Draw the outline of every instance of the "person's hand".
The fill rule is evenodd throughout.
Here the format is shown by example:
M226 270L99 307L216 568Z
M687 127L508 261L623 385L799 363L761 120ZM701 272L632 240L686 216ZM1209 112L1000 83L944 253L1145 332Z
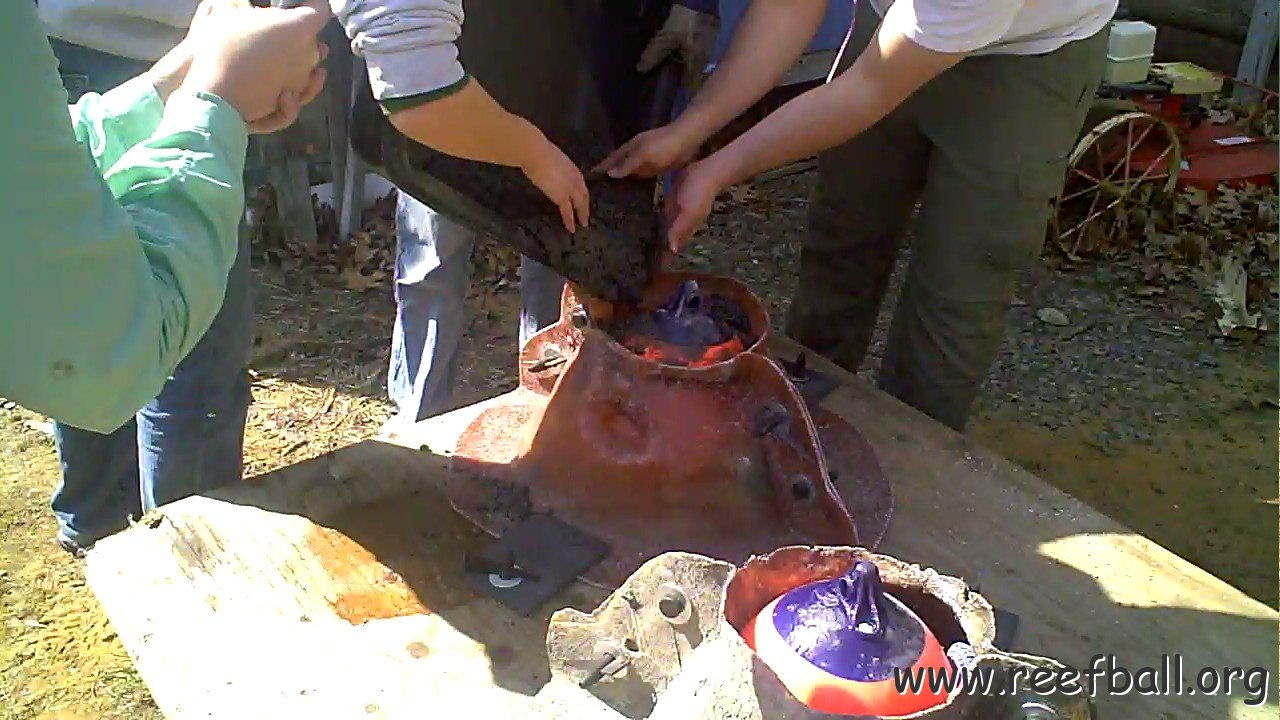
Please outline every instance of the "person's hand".
M186 37L150 68L146 73L163 102L182 85L191 66L194 51L201 40L193 37L193 32L198 33L203 19L214 11L225 11L230 8L246 8L251 6L239 0L203 0L198 7ZM275 111L259 119L247 122L248 131L253 134L267 134L283 130L295 122L302 108L317 97L322 89L325 79L325 70L319 69L310 75L307 84L299 90L285 89L279 97ZM328 56L328 49L323 43L319 43L321 63Z
M276 110L264 117L246 123L249 134L271 134L286 129L296 121L302 109L319 95L327 78L327 70L318 66L309 76L306 85L300 90L286 88L279 97ZM321 63L328 55L328 47L320 42L319 47Z
M167 101L168 97L182 85L190 68L193 54L200 40L193 38L192 32L215 7L218 3L213 0L202 0L197 7L187 33L183 40L155 63L146 74L163 101Z
M673 122L638 134L613 152L595 167L594 171L603 172L613 178L622 178L631 176L654 177L685 165L695 157L700 143Z
M665 198L663 211L667 232L668 250L673 254L679 254L692 236L705 222L711 212L715 198L725 188L714 166L714 157L691 165L676 176L672 192Z
M565 227L570 233L576 232L578 226L587 227L589 220L589 194L582 172L555 144L551 142L536 128L529 124L532 139L526 157L520 164L520 169L532 183L558 207Z
M205 0L184 42L191 41L191 62L181 87L186 90L208 92L225 100L241 114L252 132L271 132L292 123L301 107L318 95L326 72L319 66L327 51L317 37L330 17L327 0L310 0L295 8L254 8L245 0Z
M675 3L671 9L662 27L651 39L643 51L636 67L638 72L647 73L672 54L679 54L685 67L685 86L693 86L709 62L719 26L719 19L713 16Z

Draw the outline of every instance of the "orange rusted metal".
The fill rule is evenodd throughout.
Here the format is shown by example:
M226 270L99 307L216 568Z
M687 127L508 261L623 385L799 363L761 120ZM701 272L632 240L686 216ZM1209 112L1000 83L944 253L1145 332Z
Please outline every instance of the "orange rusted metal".
M614 588L650 557L672 550L695 552L735 562L788 544L876 544L885 532L892 503L888 485L869 447L853 429L830 412L813 417L785 373L765 353L770 321L761 303L745 286L726 278L689 273L659 276L637 309L591 304L591 326L586 321L586 306L566 287L560 321L531 338L521 352L521 387L481 414L460 436L447 489L455 509L490 533L501 534L533 512L547 512L612 544L611 556L583 576L588 582ZM699 351L665 347L658 352L684 353L668 365L637 353L653 352L655 343L627 348L598 325L604 317L609 327L619 327L638 311L651 311L690 278L707 294L731 301L743 310L748 330L745 350L726 352L726 344Z

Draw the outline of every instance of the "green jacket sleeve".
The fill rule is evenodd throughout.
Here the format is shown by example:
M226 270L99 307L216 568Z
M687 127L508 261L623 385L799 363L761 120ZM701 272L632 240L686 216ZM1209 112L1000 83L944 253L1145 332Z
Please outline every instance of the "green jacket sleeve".
M88 148L99 170L104 173L130 148L148 139L158 126L164 111L164 104L150 81L144 77L137 77L103 94L87 93L69 108L77 141Z
M70 425L101 432L115 430L158 393L175 366L207 331L223 300L227 273L234 259L244 196L242 176L248 135L242 118L219 97L174 93L154 127L149 127L146 92L115 108L116 95L77 106L72 122L54 58L30 2L1 2L0 7L0 58L11 72L0 73L0 95L7 107L0 115L0 363L0 395Z

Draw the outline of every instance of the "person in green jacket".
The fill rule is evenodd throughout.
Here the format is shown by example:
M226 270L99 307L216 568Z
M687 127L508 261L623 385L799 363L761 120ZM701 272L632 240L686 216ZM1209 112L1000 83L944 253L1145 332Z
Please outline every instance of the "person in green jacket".
M203 335L218 310L237 247L237 229L244 210L243 169L249 132L270 132L292 124L300 107L317 95L324 80L319 33L330 16L326 3L316 0L295 10L252 8L240 3L205 3L185 40L147 73L103 94L88 94L69 107L55 58L32 2L0 2L0 61L9 70L0 76L0 222L0 395L56 420L93 431L108 432L125 423L160 390L175 367Z

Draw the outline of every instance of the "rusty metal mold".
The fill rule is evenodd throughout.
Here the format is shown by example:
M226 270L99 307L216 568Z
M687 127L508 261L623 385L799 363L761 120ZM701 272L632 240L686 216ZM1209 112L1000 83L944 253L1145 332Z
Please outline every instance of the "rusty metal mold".
M560 321L530 339L520 354L520 388L483 412L459 437L448 489L453 508L485 530L499 536L534 511L548 513L612 544L611 555L582 578L603 587L614 588L652 556L671 550L694 552L736 562L780 546L799 544L875 545L884 536L893 504L888 484L869 446L849 425L825 410L813 417L787 375L765 355L770 321L759 300L743 285L727 278L690 273L673 273L659 277L636 309L580 300L566 287ZM694 366L656 362L626 348L612 335L640 313L654 310L690 279L705 292L739 306L744 350Z

